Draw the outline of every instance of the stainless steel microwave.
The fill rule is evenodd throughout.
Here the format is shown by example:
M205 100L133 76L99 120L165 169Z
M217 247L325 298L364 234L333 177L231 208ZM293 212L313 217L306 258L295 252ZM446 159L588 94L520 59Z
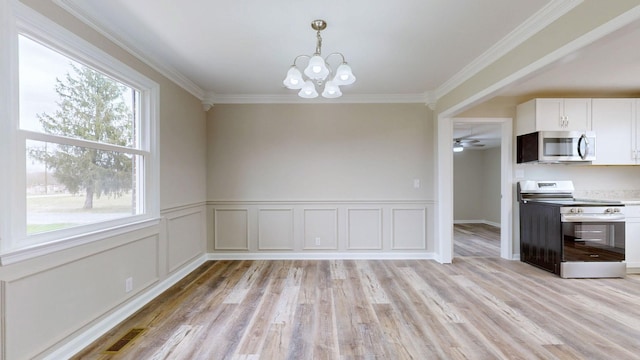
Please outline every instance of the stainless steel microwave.
M517 136L517 163L527 163L531 162L546 163L587 163L595 160L596 152L596 136L594 132L568 131L540 131Z

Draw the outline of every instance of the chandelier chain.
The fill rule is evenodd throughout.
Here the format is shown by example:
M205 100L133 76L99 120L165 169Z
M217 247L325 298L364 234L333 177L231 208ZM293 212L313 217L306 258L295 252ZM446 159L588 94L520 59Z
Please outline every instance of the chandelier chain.
M320 55L321 55L322 39L321 34L321 30L318 30L317 33L317 41L316 50L315 54Z

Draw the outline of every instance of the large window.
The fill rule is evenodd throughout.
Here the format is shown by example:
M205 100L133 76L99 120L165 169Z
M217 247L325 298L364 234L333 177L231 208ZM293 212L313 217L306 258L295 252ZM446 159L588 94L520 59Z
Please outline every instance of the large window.
M157 85L101 51L24 7L13 2L9 26L3 31L9 47L1 51L10 55L11 60L4 64L3 71L15 80L1 85L13 100L2 114L7 131L0 139L7 144L2 150L10 155L3 166L10 168L11 179L0 184L9 189L9 195L2 197L3 216L11 220L2 222L2 253L78 239L84 236L143 222L158 216L157 155L156 147Z

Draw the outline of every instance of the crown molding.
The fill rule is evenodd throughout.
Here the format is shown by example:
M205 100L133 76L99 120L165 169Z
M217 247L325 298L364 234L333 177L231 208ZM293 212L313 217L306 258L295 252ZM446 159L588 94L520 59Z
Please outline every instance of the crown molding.
M466 81L522 43L583 2L583 0L562 0L558 1L552 1L529 18L510 33L453 76L434 91L434 96L436 101Z
M298 97L294 94L280 95L256 94L216 94L209 91L203 101L204 106L212 106L215 104L325 104L350 103L428 103L427 94L346 94L339 98L333 99L327 99L320 97L313 99L306 99Z
M174 68L160 61L153 60L153 57L136 48L133 44L126 40L126 34L114 29L107 30L105 24L89 14L76 4L75 0L53 0L53 2L112 42L126 51L170 80L202 101L205 95L205 91Z

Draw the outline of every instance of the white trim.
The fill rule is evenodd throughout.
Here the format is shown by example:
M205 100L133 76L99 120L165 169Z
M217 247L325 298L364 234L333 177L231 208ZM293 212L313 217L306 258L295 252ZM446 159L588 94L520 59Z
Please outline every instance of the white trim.
M431 252L418 251L414 252L354 252L313 252L309 251L304 253L296 252L295 253L289 252L285 253L279 252L244 253L236 252L216 252L208 254L208 260L431 260L435 259L435 254Z
M412 94L344 94L341 98L331 99L318 98L312 99L305 99L293 94L281 95L259 94L248 94L244 95L238 94L216 94L209 92L202 101L205 112L212 106L216 104L325 104L348 103L415 103L428 104L432 101L428 93Z
M166 214L178 211L190 209L198 207L201 207L206 206L206 202L195 202L197 203L193 203L175 206L164 208L160 210L160 214L163 216Z
M12 3L3 0L0 4L0 47L0 79L5 79L0 86L0 169L16 169L16 155L12 153L16 146L17 139L12 135L17 127L16 122L18 111L17 91L18 77L18 67L16 57L5 55L17 52L17 37L15 33L14 19L12 15ZM16 211L5 204L14 204L15 192L6 189L12 189L16 180L14 176L8 176L4 173L0 178L0 202L0 252L5 250L12 237L12 219Z
M81 351L93 342L113 328L146 305L159 295L184 278L208 260L208 256L204 254L162 281L153 286L143 293L125 304L119 307L113 312L86 330L82 331L78 336L74 337L52 352L43 357L52 360L69 358Z
M453 122L448 118L439 115L436 120L437 134L436 138L441 140L436 142L436 190L437 202L435 216L436 237L435 250L437 255L436 260L441 263L451 263L453 258L453 180L453 153L451 150L451 140L453 137Z
M45 133L21 129L19 131L25 139L38 141L80 147L87 147L100 150L137 155L146 156L150 155L149 151L131 147L116 145L77 138Z
M250 205L276 205L280 204L285 205L320 205L324 204L329 205L343 204L350 205L374 205L411 204L421 205L428 204L434 204L435 200L392 200L388 199L384 200L318 200L293 199L291 200L209 200L205 203L210 206L223 205L245 206Z
M158 225L161 219L157 218L152 218L133 223L129 223L87 233L84 233L57 240L35 244L32 246L15 250L0 254L0 265L4 266L27 260L44 255L78 246L92 242L114 237L119 235L146 228Z
M583 0L561 0L550 2L507 35L470 63L435 90L435 100L439 99L466 81L522 43L556 20L570 11L583 2Z
M92 28L118 46L123 49L179 86L202 101L205 97L205 91L174 68L162 61L157 61L158 57L147 54L137 48L129 41L125 40L127 36L125 33L112 29L108 31L104 23L92 17L71 0L52 0L56 4L84 23Z

